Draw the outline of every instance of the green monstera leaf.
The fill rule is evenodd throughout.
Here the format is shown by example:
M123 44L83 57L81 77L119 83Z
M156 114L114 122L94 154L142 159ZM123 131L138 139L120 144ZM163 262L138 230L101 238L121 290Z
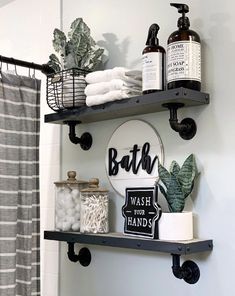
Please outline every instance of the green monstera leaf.
M66 38L65 33L58 29L55 29L53 33L54 37L53 41L51 42L53 42L53 46L56 52L63 54L64 54L65 50L66 42Z
M104 52L104 49L99 48L89 53L88 52L87 58L83 60L85 62L80 65L86 69L93 70L95 70L102 62L101 58Z
M68 41L65 34L60 29L55 29L54 32L53 46L56 52L60 54L63 62L63 66L65 69L74 68L80 68L91 71L96 69L102 62L102 57L104 52L104 48L99 48L90 34L90 29L83 20L82 18L77 18L72 22L68 36ZM50 58L48 64L52 66L54 70L59 69L58 66L62 66L58 63L54 61L56 60Z
M64 66L66 69L75 68L77 67L78 63L76 55L72 54L74 53L69 53L66 57L66 59L64 59Z
M61 69L61 64L59 60L55 54L52 54L49 56L49 60L48 65L52 68L53 68L55 72L59 72Z
M84 35L81 35L80 39L80 43L76 45L76 53L80 58L80 60L85 59L85 58L88 53L88 58L91 55L92 51L89 41L89 39L86 35L82 34Z
M87 64L87 68L89 68L89 61L92 57L94 50L93 48L96 44L92 37L90 35L90 29L85 23L82 18L77 18L71 25L71 31L67 34L70 39L70 52L73 52L77 57L77 66L80 68L84 68L84 65Z
M86 38L90 46L95 46L96 43L90 35L90 29L83 20L82 18L76 18L72 23L70 28L71 28L70 32L68 34L69 39L73 41L74 43L78 44L80 43L80 39L82 35L87 37Z

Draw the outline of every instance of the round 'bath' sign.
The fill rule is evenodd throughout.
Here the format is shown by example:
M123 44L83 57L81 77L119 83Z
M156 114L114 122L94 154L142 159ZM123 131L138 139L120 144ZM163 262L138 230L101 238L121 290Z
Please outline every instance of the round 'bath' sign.
M124 123L117 128L112 135L109 141L106 153L106 158L105 162L107 175L112 186L120 195L125 196L125 189L131 187L146 187L153 186L158 178L158 161L163 164L164 158L164 151L162 142L160 137L156 130L151 125L144 121L140 120L131 120Z

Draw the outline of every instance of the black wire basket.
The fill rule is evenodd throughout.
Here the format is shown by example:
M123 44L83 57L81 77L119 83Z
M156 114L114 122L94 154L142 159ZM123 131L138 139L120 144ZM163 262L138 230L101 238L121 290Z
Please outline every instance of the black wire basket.
M85 77L88 71L76 68L67 69L56 73L47 75L47 93L46 97L48 106L53 110L58 112L67 109L71 109L80 107L85 105L86 96L85 95L84 90L86 86Z

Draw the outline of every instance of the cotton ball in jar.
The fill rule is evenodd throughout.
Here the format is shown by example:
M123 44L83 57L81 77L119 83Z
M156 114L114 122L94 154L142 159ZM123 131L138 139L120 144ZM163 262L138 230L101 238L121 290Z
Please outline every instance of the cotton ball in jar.
M70 195L71 191L71 189L70 188L66 186L67 187L64 187L63 191L65 195Z
M71 194L74 200L76 200L80 195L80 193L78 189L73 189L71 192Z
M78 221L79 219L80 221L80 212L77 212L74 217L76 218L74 219Z
M56 224L56 229L58 230L62 230L62 222L61 221L57 221Z
M61 209L62 209L62 207L60 203L56 202L55 207L56 212Z
M72 224L74 224L76 222L76 218L75 217L67 216L66 219L66 221Z
M69 195L66 197L65 204L65 209L68 209L66 210L74 208L75 205L72 199L71 195Z
M75 208L76 212L80 212L80 203L77 203L76 207Z
M72 230L75 231L79 231L80 227L80 223L77 222L72 225Z
M65 222L63 222L62 225L62 229L63 231L67 231L71 229L71 223L67 221Z
M74 208L72 207L73 208L68 208L66 211L67 215L73 217L74 216L76 212Z
M59 190L61 191L58 191L57 196L57 207L63 207L65 203L65 196L63 190Z
M66 215L65 211L62 209L60 209L56 211L56 216L60 218L64 218Z

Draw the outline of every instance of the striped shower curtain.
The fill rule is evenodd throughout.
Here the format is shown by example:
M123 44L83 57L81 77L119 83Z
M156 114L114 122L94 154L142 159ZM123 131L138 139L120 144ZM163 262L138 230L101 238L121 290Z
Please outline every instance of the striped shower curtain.
M0 88L0 296L23 296L40 295L40 250L39 191L39 141L40 109L39 101L40 97L40 81L32 78L9 74L1 73Z

